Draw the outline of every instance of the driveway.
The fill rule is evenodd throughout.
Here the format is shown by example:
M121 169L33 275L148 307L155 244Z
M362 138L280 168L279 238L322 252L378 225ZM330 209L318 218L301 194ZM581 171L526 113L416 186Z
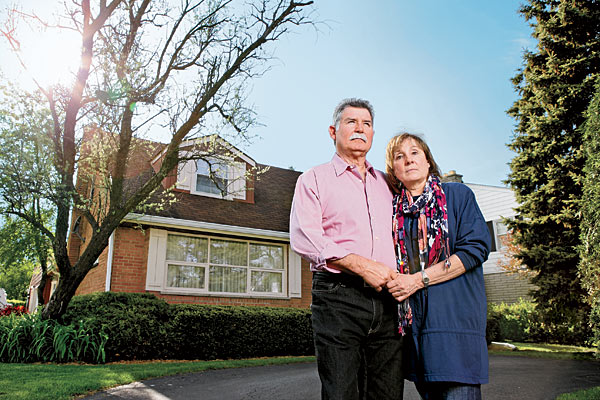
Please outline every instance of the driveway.
M320 386L315 363L284 365L209 371L147 380L118 387L86 397L84 399L132 399L177 400L200 399L204 400L269 399L292 400L320 400ZM560 394L596 386L600 386L600 362L569 360L555 360L509 356L490 356L490 383L483 386L483 396L486 400L493 399L503 400L520 399L554 399ZM407 382L403 399L412 400L420 399L412 383Z

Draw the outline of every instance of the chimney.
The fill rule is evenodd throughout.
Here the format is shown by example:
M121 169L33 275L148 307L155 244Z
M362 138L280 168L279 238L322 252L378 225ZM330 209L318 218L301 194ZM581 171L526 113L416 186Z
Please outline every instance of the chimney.
M462 179L463 175L459 174L454 170L450 170L450 171L442 175L441 179L443 183L450 182L454 182L463 183Z

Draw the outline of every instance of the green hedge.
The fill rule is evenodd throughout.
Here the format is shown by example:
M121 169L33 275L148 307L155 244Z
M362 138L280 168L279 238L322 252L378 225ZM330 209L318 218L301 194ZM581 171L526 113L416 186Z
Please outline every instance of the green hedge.
M513 304L488 304L487 335L488 342L509 340L521 342L549 343L579 345L585 345L590 343L589 331L581 326L570 324L567 319L551 318L536 308L535 303L528 301L521 300Z
M62 319L62 324L69 324L82 319L86 320L96 331L104 330L109 338L105 348L107 361L141 359L169 358L168 346L169 324L171 317L171 308L168 303L150 294L106 292L100 292L87 295L77 296L72 299Z
M266 356L301 355L314 354L309 311L288 308L248 307L237 307L194 305L173 305L173 318L170 325L172 353L178 358L215 359L244 358Z
M287 355L309 355L314 354L310 311L301 309L264 307L246 307L170 304L150 294L104 292L74 297L61 322L67 324L83 319L98 330L102 329L109 337L105 347L107 361L139 359L224 359Z

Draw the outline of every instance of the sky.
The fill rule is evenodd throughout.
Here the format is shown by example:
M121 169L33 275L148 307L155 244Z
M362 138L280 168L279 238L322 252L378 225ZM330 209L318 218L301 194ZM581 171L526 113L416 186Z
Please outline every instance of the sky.
M327 131L335 107L343 97L358 97L368 99L375 108L374 142L367 158L378 169L385 169L385 147L391 136L404 131L423 135L443 173L454 170L463 175L464 182L502 186L510 170L508 164L514 154L505 145L511 141L515 120L505 114L517 97L510 80L521 66L523 50L536 48L529 25L518 12L521 2L513 0L382 0L372 1L350 0L317 1L315 19L327 22L316 31L308 26L298 30L279 41L274 52L278 58L265 76L255 82L251 97L263 126L255 130L260 137L246 152L258 162L301 171L330 160L335 150Z
M517 98L510 80L521 66L523 50L535 48L529 24L517 13L522 0L316 0L312 19L319 22L316 26L294 27L276 43L272 49L275 57L264 76L253 81L248 100L254 106L260 125L251 130L257 137L252 144L239 148L259 163L302 171L330 160L336 150L328 133L334 108L342 98L357 97L369 100L375 108L373 145L367 158L378 169L385 169L385 146L393 135L405 131L423 135L442 171L457 170L465 182L501 186L509 173L508 163L514 155L505 145L510 142L515 121L505 113ZM52 59L66 62L77 59L78 43L71 45L68 37L61 39L58 48L55 42L44 43L45 34L32 37L36 53L48 51ZM21 0L24 9L48 7L61 1ZM14 61L9 61L6 42L0 48L3 71L15 69ZM56 71L47 65L38 65L38 74L55 75ZM0 0L2 11L9 0Z

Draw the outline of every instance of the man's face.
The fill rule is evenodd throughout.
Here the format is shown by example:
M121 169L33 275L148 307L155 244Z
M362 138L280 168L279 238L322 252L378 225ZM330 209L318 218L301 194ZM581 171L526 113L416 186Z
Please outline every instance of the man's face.
M329 132L332 139L334 139L337 153L341 156L349 157L364 156L370 150L374 133L371 115L368 109L351 107L346 107L342 113L338 129L334 126L329 126Z

